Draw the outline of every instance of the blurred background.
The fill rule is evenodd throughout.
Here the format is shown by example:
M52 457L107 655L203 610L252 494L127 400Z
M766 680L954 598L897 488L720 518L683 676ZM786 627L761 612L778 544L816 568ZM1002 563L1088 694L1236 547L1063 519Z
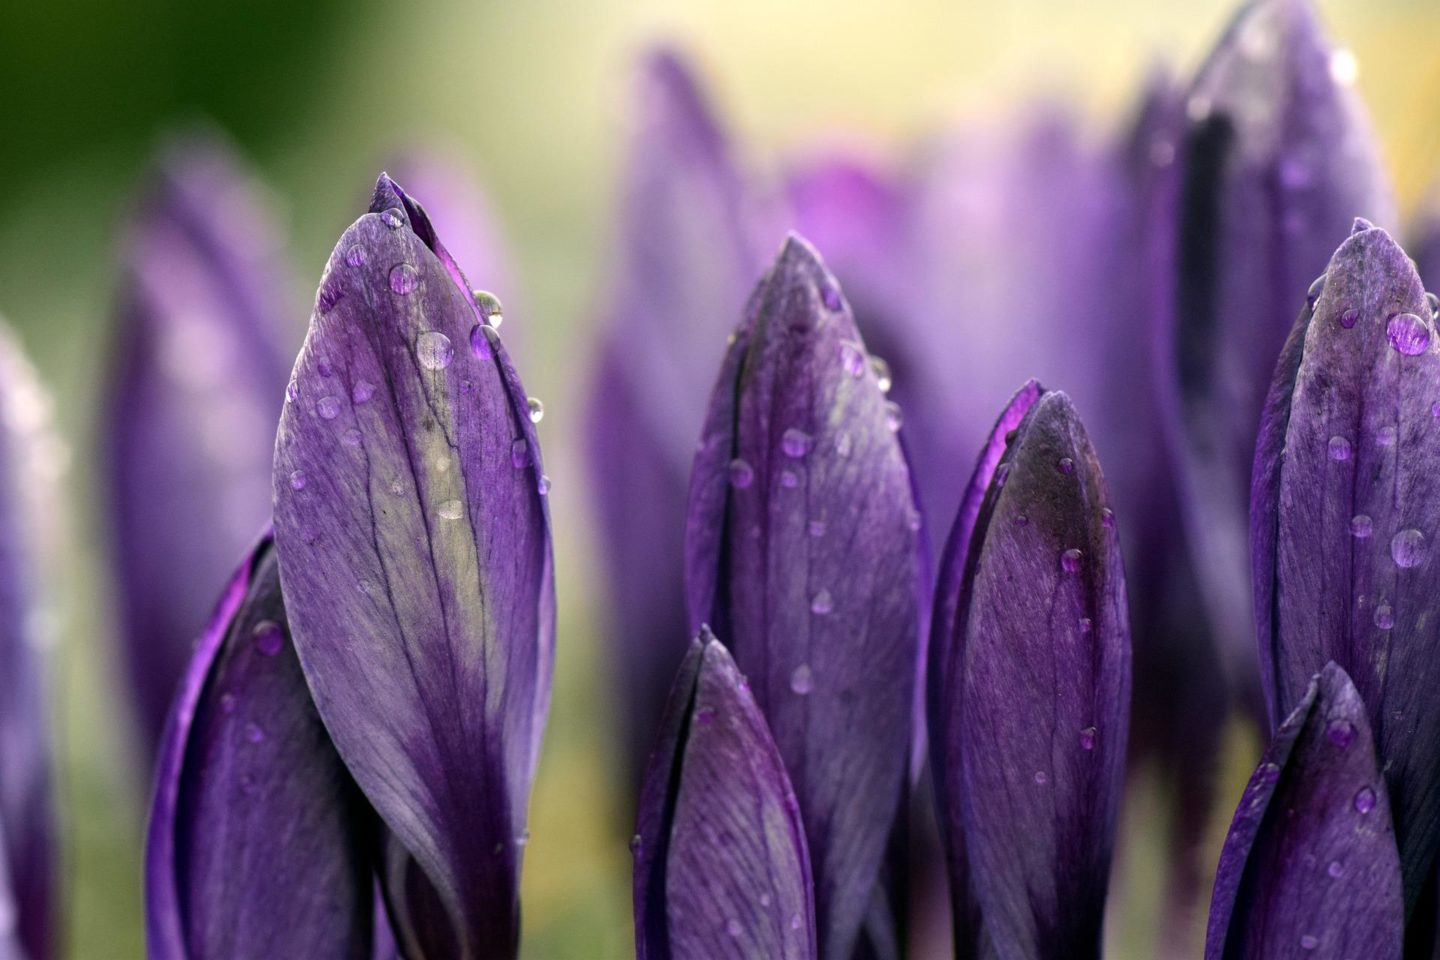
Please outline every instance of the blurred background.
M0 210L0 313L15 326L55 398L58 426L71 452L63 492L61 569L54 574L61 632L54 670L70 956L103 959L142 956L140 850L146 794L115 647L114 592L106 562L97 409L105 375L121 230L153 153L165 134L207 121L226 131L269 188L289 234L288 257L303 288L292 292L297 343L320 272L337 236L366 207L376 171L409 149L441 150L484 186L510 252L523 309L506 310L506 334L522 338L521 372L548 410L541 432L554 489L561 622L554 705L534 798L524 881L524 953L530 957L625 957L630 948L628 831L622 828L621 752L607 719L615 714L604 671L597 555L584 484L579 430L600 298L606 289L623 138L637 56L658 41L689 52L733 134L741 163L763 174L819 138L840 137L896 151L940 126L1000 116L1037 97L1071 102L1097 134L1114 131L1148 71L1161 61L1188 76L1231 14L1229 0L1016 0L1000 4L738 0L677 2L378 3L371 0L227 3L61 1L7 6L0 43L0 170L7 188ZM1357 55L1359 88L1378 130L1402 211L1412 211L1440 167L1440 59L1432 55L1440 8L1428 0L1322 0L1330 35ZM1143 956L1157 922L1144 829L1134 826L1144 787L1127 811L1110 936L1118 955ZM1257 746L1239 741L1232 765L1243 783ZM1239 787L1220 791L1225 819Z

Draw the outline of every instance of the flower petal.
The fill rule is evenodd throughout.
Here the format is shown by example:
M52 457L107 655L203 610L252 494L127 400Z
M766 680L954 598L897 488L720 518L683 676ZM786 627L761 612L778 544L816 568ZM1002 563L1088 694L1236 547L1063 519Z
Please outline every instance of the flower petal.
M1162 326L1160 385L1167 417L1166 428L1182 483L1188 538L1216 636L1226 643L1225 660L1236 689L1257 711L1260 706L1251 650L1250 587L1244 575L1248 540L1246 508L1256 431L1273 363L1294 320L1295 292L1310 286L1357 215L1392 221L1392 205L1370 127L1355 93L1344 84L1344 52L1333 51L1308 0L1258 0L1243 8L1199 74L1185 104L1188 122L1176 155L1179 179L1173 262L1157 275L1168 295L1169 323ZM1306 669L1307 679L1324 661Z
M1331 662L1313 680L1271 742L1238 807L1217 869L1205 955L1208 960L1320 956L1362 956L1379 960L1401 957L1404 916L1400 874L1384 782L1379 773L1365 705L1343 669Z
M642 960L681 958L767 958L803 960L817 957L810 866L804 832L786 771L764 719L728 652L704 633L683 661L661 726L661 735L645 777L634 844L636 861L634 883L637 956Z
M1333 256L1318 298L1304 310L1279 367L1266 412L1255 464L1254 512L1256 615L1270 701L1275 717L1290 714L1306 689L1307 678L1331 659L1345 669L1368 708L1391 800L1405 878L1407 908L1412 909L1440 848L1440 769L1433 761L1440 744L1440 688L1432 672L1440 615L1440 564L1433 555L1440 528L1433 507L1440 499L1440 340L1415 267L1389 235L1362 222Z
M962 859L984 932L969 918L971 936L989 940L1000 957L1097 957L1117 807L1123 784L1130 690L1130 645L1119 543L1097 459L1066 395L1038 391L1032 382L1007 407L981 456L966 504L988 486L977 514L962 512L947 550L946 571L937 603L931 726L938 776L944 779L937 792L954 863ZM962 894L956 893L957 931L965 933ZM957 946L978 949L981 939ZM963 576L954 575L963 552Z
M370 850L374 818L346 771L315 712L299 662L290 643L275 551L267 534L231 580L195 652L162 741L146 853L147 925L150 957L172 960L261 956L331 956L370 960L374 905Z
M792 235L752 299L748 321L725 360L693 473L686 570L692 627L710 622L750 678L796 789L814 865L820 943L826 956L848 956L876 887L887 839L906 789L921 598L920 519L897 435L899 412L888 404L838 286L809 245Z
M554 600L548 514L539 448L524 392L501 344L420 206L382 175L371 209L342 236L322 280L310 332L296 364L293 395L282 416L274 466L275 526L285 594L297 648L320 713L349 769L389 829L418 863L454 928L432 933L464 956L512 956L518 938L518 879L528 800L548 700L553 659Z
M704 411L705 393L694 386L712 375L715 354L743 304L760 264L753 238L744 185L731 159L726 136L687 64L676 53L660 50L647 55L640 69L635 128L630 135L622 203L618 214L614 289L607 292L604 336L591 389L586 449L605 556L615 656L630 784L638 784L675 667L683 656L687 621L683 601L683 533L689 471Z
M199 136L171 144L160 155L151 184L134 217L125 242L114 353L103 429L112 521L111 546L118 587L126 667L136 700L147 754L159 740L177 685L219 587L269 518L269 455L286 380L286 358L299 339L288 319L292 286L280 254L281 242L260 193L222 140Z

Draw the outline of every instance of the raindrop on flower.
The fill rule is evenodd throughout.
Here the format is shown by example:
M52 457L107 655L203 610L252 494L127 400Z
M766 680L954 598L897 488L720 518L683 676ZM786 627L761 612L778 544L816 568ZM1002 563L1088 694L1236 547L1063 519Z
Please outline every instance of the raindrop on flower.
M355 268L361 267L367 262L368 256L366 249L360 245L355 245L350 247L346 254L345 260L348 266Z
M390 208L382 213L381 218L385 225L393 230L399 229L406 221L404 214L399 208Z
M1394 613L1392 608L1389 604L1381 603L1376 606L1373 615L1373 621L1375 626L1380 629L1388 630L1394 627Z
M463 516L464 512L463 504L457 499L450 499L441 503L437 510L438 514L443 518L449 520L458 520Z
M1278 780L1280 773L1280 769L1278 765L1273 762L1265 762L1259 769L1259 777L1261 782L1266 783L1273 783Z
M1388 447L1394 445L1396 441L1397 433L1395 426L1383 426L1376 433L1376 441L1379 445Z
M1339 315L1338 320L1341 327L1345 329L1352 329L1358 321L1359 315L1358 310L1351 308L1344 311Z
M1089 634L1093 629L1093 622L1091 618L1087 617L1081 617L1078 622L1079 629L1082 634Z
M317 364L317 371L321 377L328 378L333 376L333 367L328 361L320 360Z
M542 474L537 481L537 492L542 496L546 496L550 492L552 484L550 478L546 475Z
M1353 799L1353 806L1356 811L1362 814L1367 814L1373 810L1377 801L1376 793L1371 787L1367 786L1361 788L1355 795Z
M1113 529L1115 526L1115 518L1113 510L1105 506L1101 511L1101 515L1102 525L1107 529Z
M1433 418L1440 419L1440 401L1434 401L1430 408L1431 413Z
M866 366L864 350L860 344L854 341L845 340L840 342L839 349L840 360L844 371L852 377L857 379L863 376Z
M833 599L829 590L823 588L812 597L810 606L811 612L818 615L826 615L832 612L833 608Z
M327 420L334 420L339 414L341 409L339 400L333 396L327 396L320 399L317 404L316 409L320 417Z
M794 669L790 677L789 686L793 693L803 696L813 692L813 677L811 667L807 664L802 663Z
M745 460L741 458L734 458L728 466L729 485L738 489L746 489L752 485L754 478L754 471L752 466Z
M1097 742L1098 729L1094 726L1089 726L1081 730L1079 734L1079 743L1082 749L1086 751L1093 751Z
M1313 306L1323 292L1326 276L1323 274L1313 281L1307 291L1307 301L1310 306ZM1282 174L1286 171L1282 170Z
M431 370L441 370L447 368L453 360L454 352L453 346L447 335L437 331L427 331L419 334L416 343L417 357L422 367Z
M888 393L892 388L893 380L890 368L887 362L881 357L872 355L870 359L870 367L876 379L879 390L883 393Z
M472 354L477 360L486 361L492 359L492 351L489 339L484 324L478 323L472 327L469 336L469 341Z
M298 399L299 392L298 383L292 379L287 385L285 392L287 401L293 403Z
M1391 317L1387 323L1386 336L1393 349L1405 356L1415 356L1424 352L1430 343L1430 332L1423 320L1414 314L1400 313Z
M1372 519L1369 515L1359 514L1351 518L1350 527L1352 536L1361 539L1369 538L1373 532L1373 523Z
M1428 291L1425 295L1427 306L1431 314L1432 318L1440 316L1440 296Z
M1070 574L1075 574L1080 570L1082 557L1082 552L1076 548L1069 548L1061 553L1060 558L1060 566L1063 571Z
M1056 464L1058 470L1064 474L1073 474L1075 467L1073 459L1069 457L1061 457Z
M537 424L541 422L544 416L544 406L542 401L536 397L527 397L526 403L529 419L533 424Z
M821 285L820 292L821 299L826 309L832 312L839 312L842 308L843 304L841 296L838 290L832 282L826 281Z
M1034 783L1039 786L1045 786L1049 781L1049 777L1044 771L1036 771L1033 777Z
M802 458L810 451L813 440L811 436L798 428L792 427L786 429L782 435L781 443L783 452L791 458Z
M290 484L293 489L297 491L303 490L307 483L306 474L301 470L295 470L290 475Z
M1300 941L1300 945L1303 950L1310 951L1315 950L1318 946L1319 942L1317 937L1311 934L1306 934L1301 936Z
M1327 874L1334 879L1339 879L1345 872L1343 863L1338 860L1332 860L1327 867Z
M1425 537L1418 529L1410 528L1399 532L1392 538L1390 549L1392 558L1397 566L1406 569L1416 567L1424 560L1425 552Z
M886 400L885 405L885 416L887 428L893 433L898 432L902 424L902 411L898 404L893 401Z
M355 382L351 390L352 401L356 404L363 404L369 401L373 396L375 392L375 386L368 381L362 379Z
M522 469L529 465L530 455L528 442L524 437L512 440L511 451L511 458L512 466L516 469Z
M503 308L499 299L492 293L476 288L472 293L472 297L486 323L497 330L503 325Z
M1349 440L1341 436L1336 435L1331 437L1328 442L1328 454L1330 459L1334 461L1348 461L1351 456L1351 445Z
M258 652L266 656L276 656L283 647L284 639L283 628L273 620L263 620L256 624L252 631L252 639Z
M639 834L635 834L630 838L629 847L633 855L637 856L642 852L643 846L643 842L642 838Z
M347 445L353 447L359 447L362 443L362 433L357 429L351 428L344 431L342 435L342 442Z
M416 269L408 263L401 263L393 267L388 276L388 285L393 293L403 296L412 293L418 285L418 275Z
M1348 747L1354 740L1356 733L1354 725L1347 720L1334 720L1327 726L1327 737L1335 745L1343 749Z

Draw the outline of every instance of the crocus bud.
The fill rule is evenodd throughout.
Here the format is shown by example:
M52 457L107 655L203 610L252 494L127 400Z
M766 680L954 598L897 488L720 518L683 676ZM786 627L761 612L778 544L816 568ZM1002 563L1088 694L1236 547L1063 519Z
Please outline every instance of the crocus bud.
M921 523L899 437L900 409L886 399L879 369L872 364L838 285L809 244L792 234L755 292L721 370L694 464L686 552L687 597L694 628L710 622L750 681L794 783L814 868L820 954L849 958L877 886L886 842L907 787L919 625Z
M1130 694L1130 643L1119 541L1095 453L1067 396L1030 382L1006 406L980 455L943 555L933 623L929 685L930 737L940 816L948 845L958 956L984 955L983 943L1001 958L1097 958L1117 809L1123 786Z
M1359 215L1389 223L1394 215L1370 125L1352 88L1353 57L1330 47L1309 0L1256 0L1241 11L1194 81L1185 103L1187 123L1175 152L1174 248L1171 262L1154 273L1166 306L1159 357L1159 393L1183 494L1187 538L1215 634L1225 645L1225 661L1235 692L1255 714L1261 711L1250 646L1250 586L1244 574L1247 545L1246 504L1255 432L1274 361L1294 320L1295 291L1308 288ZM1307 679L1324 660L1305 669Z
M147 755L158 741L178 682L220 587L269 518L269 463L285 382L287 358L299 337L288 322L290 279L280 259L280 239L257 188L221 140L194 138L173 143L160 154L153 177L125 235L117 309L115 354L102 430L110 498L111 540L125 658Z
M1320 285L1313 289L1280 359L1262 420L1254 467L1252 528L1255 611L1263 681L1272 716L1287 717L1305 694L1309 677L1333 660L1349 675L1366 706L1391 801L1408 909L1413 909L1440 847L1440 678L1432 667L1440 648L1440 563L1434 555L1440 497L1440 348L1431 307L1411 260L1384 231L1357 220L1353 234L1336 251Z
M18 955L33 960L48 960L58 952L57 922L59 853L56 839L46 654L48 612L43 584L55 531L47 528L59 511L50 500L66 453L51 428L50 401L11 330L0 321L0 709L0 929L0 956ZM7 937L12 940L19 954L4 951Z
M157 781L148 834L145 871L148 953L151 960L219 960L223 958L305 956L370 960L374 903L372 873L373 816L346 771L315 711L289 635L273 542L267 533L226 587L183 680L158 755Z
M345 764L392 836L386 859L387 898L405 956L483 958L512 957L517 949L519 876L529 794L549 697L553 659L554 602L547 491L534 424L538 404L529 403L501 342L418 203L382 174L369 211L345 231L325 270L280 424L273 465L275 532L284 596L297 651L321 716Z
M645 775L633 848L635 931L638 960L746 960L760 956L777 960L810 960L817 956L810 866L803 827L784 764L747 683L724 648L705 631L681 664L660 729L660 738Z
M631 782L637 784L675 669L683 655L687 621L683 604L683 542L688 475L705 408L704 384L713 373L715 359L761 265L748 224L745 189L731 158L729 144L689 68L675 53L651 53L641 65L621 206L617 212L614 278L604 300L605 332L594 377L587 429L587 448L610 598L615 663Z
M1403 910L1400 873L1385 784L1380 774L1365 705L1343 669L1331 662L1313 679L1271 741L1236 810L1216 874L1205 954L1206 960L1270 960L1274 958L1353 957L1395 960L1402 956Z

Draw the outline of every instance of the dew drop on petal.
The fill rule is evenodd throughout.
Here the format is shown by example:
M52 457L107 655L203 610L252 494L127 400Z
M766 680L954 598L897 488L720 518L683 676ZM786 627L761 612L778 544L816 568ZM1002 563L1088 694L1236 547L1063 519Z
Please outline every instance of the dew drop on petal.
M1266 783L1273 783L1278 780L1280 773L1280 769L1278 765L1273 762L1266 761L1259 769L1259 777L1261 782Z
M530 464L530 455L528 442L524 437L513 440L511 446L511 460L512 466L516 469L522 469Z
M326 378L333 376L333 366L327 361L321 360L317 362L316 369L320 376Z
M783 452L791 458L802 458L810 451L813 440L811 436L798 428L791 427L786 429L782 435L781 443Z
M1354 328L1359 318L1359 311L1353 308L1344 310L1339 316L1338 321L1341 327L1345 329L1350 329Z
M356 405L367 403L373 396L375 392L375 386L368 381L362 379L355 382L351 391L352 400Z
M820 290L821 299L826 309L832 312L839 312L842 308L843 302L839 291L832 282L827 281L821 285Z
M1384 426L1379 429L1376 434L1376 441L1379 445L1388 447L1395 445L1397 433L1395 426Z
M1079 743L1081 748L1086 751L1093 751L1097 742L1098 729L1094 726L1089 726L1082 729L1079 734Z
M1430 411L1433 418L1440 419L1440 401L1436 401L1431 404Z
M1064 474L1073 474L1075 467L1073 459L1069 457L1063 457L1058 460L1056 465L1058 470Z
M412 293L418 285L418 274L415 268L407 263L400 263L393 267L388 276L388 284L391 291L395 294L403 296Z
M362 433L357 429L353 428L349 428L342 433L342 441L345 445L353 447L360 447L362 443Z
M1393 609L1389 604L1381 603L1376 606L1373 615L1373 622L1376 627L1383 630L1388 630L1393 628L1395 622Z
M1424 352L1430 343L1430 333L1428 327L1420 317L1409 313L1400 313L1391 317L1387 323L1386 336L1393 349L1405 356L1415 356Z
M1069 548L1061 553L1060 558L1061 569L1066 573L1071 574L1075 574L1080 570L1082 557L1082 552L1076 548Z
M1093 629L1093 622L1091 618L1087 617L1081 617L1078 622L1079 631L1083 634L1089 634Z
M1331 437L1328 442L1328 454L1330 459L1334 461L1348 461L1351 457L1351 445L1349 440L1344 437L1336 435Z
M1350 523L1351 535L1359 539L1365 539L1370 537L1373 532L1373 522L1371 516L1364 514L1360 514L1353 516Z
M346 253L345 260L347 265L353 268L357 268L362 266L368 261L368 255L366 249L360 245L352 245Z
M1356 731L1353 724L1345 720L1334 720L1327 726L1327 737L1333 744L1342 749L1348 748L1356 736Z
M1043 771L1036 771L1033 777L1034 783L1039 786L1045 786L1049 781L1049 776Z
M550 492L552 485L550 478L546 475L542 474L537 481L537 492L542 496L546 496Z
M1013 525L1019 527L1024 527L1028 526L1029 522L1028 516L1024 514L1017 514L1013 520Z
M1338 879L1343 876L1345 871L1343 863L1338 860L1333 860L1328 864L1327 873L1332 879Z
M453 360L454 352L453 346L447 335L437 331L427 331L419 334L416 343L417 357L422 367L429 370L441 370L447 368Z
M288 383L285 391L287 402L293 403L298 399L299 391L298 383L293 379Z
M1392 559L1399 568L1412 568L1418 566L1425 558L1425 537L1418 529L1410 528L1398 532L1392 539L1390 547Z
M640 855L643 849L643 842L642 838L638 833L631 837L629 844L629 848L634 856Z
M1373 810L1376 805L1377 799L1375 791L1371 787L1367 786L1362 788L1354 795L1353 802L1353 806L1356 811L1362 814L1367 814Z
M813 689L813 676L811 667L807 664L802 663L792 671L789 682L790 689L795 694L804 696L810 694Z
M1306 934L1301 936L1300 941L1300 946L1303 950L1312 951L1318 947L1319 941L1317 937L1311 934Z
M863 376L866 366L864 347L855 341L845 340L840 342L839 347L840 360L844 371L852 377L857 379Z
M256 624L252 631L252 640L257 651L263 655L272 657L278 654L284 645L284 630L277 622L270 620L263 620Z
M1428 291L1425 295L1427 306L1431 314L1432 318L1440 316L1440 296Z
M327 420L333 420L339 415L341 407L340 402L335 396L327 396L320 399L317 403L316 410L320 417Z
M457 499L449 499L441 503L437 510L438 514L443 518L449 520L458 520L463 516L464 512L463 504Z
M870 359L870 367L875 377L879 390L883 393L887 393L892 389L893 379L889 363L880 357L872 355Z
M381 215L382 222L388 227L393 230L398 229L406 223L406 219L402 211L397 207L392 207L383 212Z
M503 308L501 302L497 296L485 290L475 289L472 293L472 298L486 323L498 330L503 323Z
M735 458L728 464L728 472L729 482L732 487L739 489L748 489L752 485L754 478L754 469L747 461L741 458Z
M1312 307L1322 294L1325 285L1326 275L1322 274L1313 281L1307 291L1307 303ZM1288 173L1292 174L1299 170L1304 170L1292 160L1282 166L1282 177Z
M1101 511L1102 526L1108 529L1114 529L1115 525L1115 518L1113 510L1105 506Z
M812 597L810 606L811 612L818 615L826 615L832 612L834 606L833 602L833 598L829 590L823 588Z
M533 425L541 422L544 416L544 406L542 401L536 397L527 397L526 403L528 416Z
M492 349L484 324L477 323L472 328L469 335L469 341L472 355L478 360L487 361L492 358Z
M293 489L297 491L303 490L306 486L307 482L306 474L301 470L295 470L290 475L290 484Z
M902 425L903 418L901 409L897 403L887 400L885 403L885 416L887 428L893 433L899 431Z

